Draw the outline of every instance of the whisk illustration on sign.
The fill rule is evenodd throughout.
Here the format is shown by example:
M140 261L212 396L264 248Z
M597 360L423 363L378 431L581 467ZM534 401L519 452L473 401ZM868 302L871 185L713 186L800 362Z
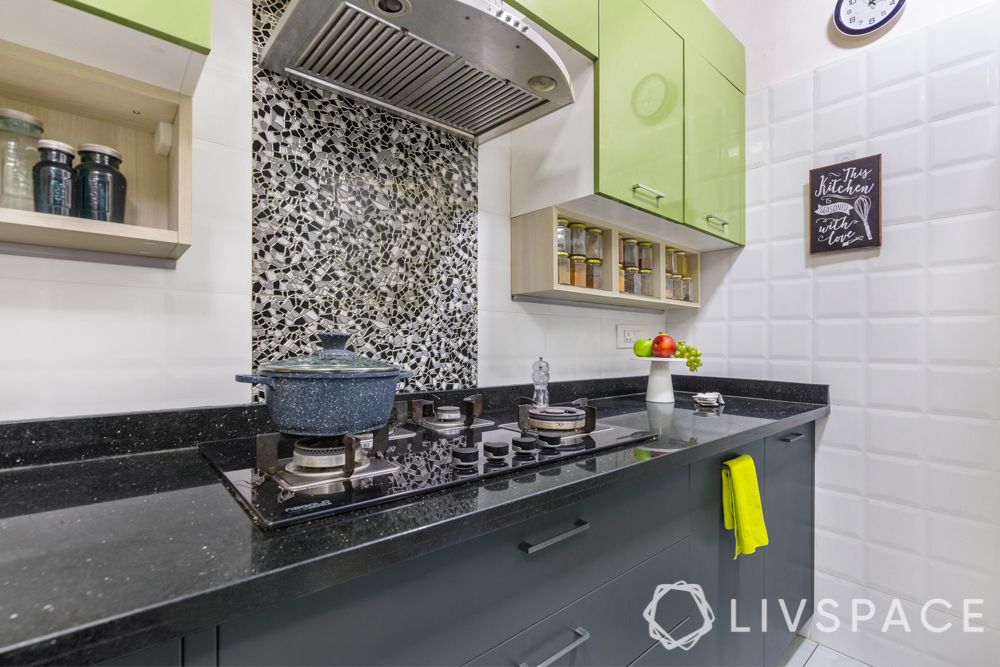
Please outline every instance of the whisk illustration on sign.
M868 218L871 208L871 199L865 195L861 195L856 200L854 205L855 211L862 222L864 226L866 234L868 240L873 240L872 234Z

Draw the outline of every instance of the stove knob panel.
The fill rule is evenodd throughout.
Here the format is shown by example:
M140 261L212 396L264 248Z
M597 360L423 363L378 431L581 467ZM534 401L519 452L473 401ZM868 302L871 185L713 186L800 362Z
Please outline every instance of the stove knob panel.
M487 442L483 444L484 454L489 458L504 458L510 453L510 446L504 442Z
M456 447L452 449L452 454L454 462L459 465L464 464L471 465L477 463L479 459L479 450L474 447Z

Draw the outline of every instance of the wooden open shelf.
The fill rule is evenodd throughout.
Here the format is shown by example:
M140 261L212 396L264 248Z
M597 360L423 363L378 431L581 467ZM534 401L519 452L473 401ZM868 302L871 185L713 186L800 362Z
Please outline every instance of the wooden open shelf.
M700 254L692 248L664 239L633 231L615 224L566 211L554 206L513 218L511 232L512 274L512 295L557 301L581 302L599 305L636 308L661 311L676 308L700 308ZM560 284L558 278L556 230L559 216L605 229L603 290ZM619 291L618 271L618 237L633 238L653 243L653 296L635 295ZM662 298L665 293L664 251L667 246L687 252L695 300L689 301Z
M0 105L37 115L44 124L43 137L59 140L74 146L84 142L111 145L123 154L121 170L127 181L125 224L104 222L11 209L0 208L0 242L4 242L163 258L179 258L191 244L191 169L192 129L191 97L20 46L0 41ZM154 134L160 122L172 125L171 147L167 156L154 152Z

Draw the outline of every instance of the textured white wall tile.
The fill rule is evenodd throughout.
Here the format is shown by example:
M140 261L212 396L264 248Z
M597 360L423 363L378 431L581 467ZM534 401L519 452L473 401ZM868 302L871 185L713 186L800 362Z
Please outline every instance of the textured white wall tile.
M1000 408L1000 376L995 368L942 367L928 367L928 397L935 410L939 412L972 417L997 419Z
M869 361L884 363L904 363L919 364L924 361L926 353L926 323L920 319L892 318L887 319L869 318L865 324L866 328L867 356Z
M901 549L874 545L866 545L864 583L880 591L905 598L923 600L926 580L925 561L922 557Z
M931 512L928 516L928 552L932 557L987 573L995 572L997 563L996 556L1000 547L1000 533L981 522L939 513Z
M729 272L729 280L735 283L742 283L750 281L763 281L767 276L767 269L768 247L763 245L758 245L741 249Z
M766 283L760 282L751 282L729 286L729 320L761 320L766 317L768 292Z
M813 311L813 302L812 281L808 279L795 279L791 280L770 280L768 286L770 291L769 314L770 319L803 319L812 317Z
M809 74L789 80L770 89L770 122L775 123L787 118L812 111L813 107L813 76Z
M869 89L874 90L925 74L927 57L926 36L923 30L896 39L887 41L869 50L867 55Z
M829 489L858 494L863 493L865 476L864 461L864 455L857 451L841 449L824 443L816 450L816 482L818 486Z
M785 241L778 241L770 243L768 248L769 254L769 275L771 279L800 278L806 275L807 263L807 255L804 237Z
M867 484L867 497L890 501L916 507L923 507L926 478L926 468L924 463L918 460L872 453L865 456L865 465Z
M898 132L871 137L869 141L865 152L869 154L882 154L882 162L883 178L889 178L923 172L927 167L928 139L926 126L921 126Z
M834 445L840 448L862 450L866 449L866 412L863 408L841 405L833 405L831 409L831 417L827 419L822 436L823 445Z
M916 459L920 459L927 448L927 420L925 415L909 410L910 406L905 406L909 411L899 411L879 409L867 409L867 436L868 450L872 452Z
M508 134L479 145L478 150L479 165L478 180L480 185L478 201L480 211L485 211L503 216L510 217L510 164L511 138Z
M1000 212L989 213L937 220L930 223L930 265L938 265L993 262L1000 262Z
M851 319L839 320L824 319L816 320L813 330L813 352L815 360L828 361L864 361L866 352L866 330L864 321L860 319Z
M746 241L747 245L757 245L765 243L768 237L768 232L770 209L767 205L756 205L752 206L748 205L746 212L745 224L746 230Z
M868 106L869 120L869 131L872 136L898 131L924 123L926 115L926 100L925 83L922 77L885 89L872 92Z
M1000 160L994 159L987 161L968 163L953 167L931 170L930 175L930 183L929 212L932 217L943 217L995 210L1000 204L1000 188L995 187L1000 175Z
M988 160L997 154L1000 143L1000 114L995 107L951 118L930 125L930 166L936 168L964 162Z
M817 487L815 494L815 523L817 527L826 531L840 534L850 537L860 538L864 537L865 527L865 504L863 499L856 495Z
M770 178L770 171L766 166L754 169L748 169L746 183L746 199L748 207L753 206L767 205L770 200L769 186Z
M813 161L808 157L803 157L772 164L770 168L770 196L768 203L773 203L780 200L795 198L804 198L807 192L808 180L808 173Z
M809 383L813 381L811 364L806 361L788 361L772 359L768 363L768 378L779 381L788 382Z
M811 114L805 114L773 124L770 128L770 161L777 162L806 155L811 153L813 145L813 118Z
M942 23L929 32L928 47L929 65L932 70L943 68L965 60L969 60L996 52L998 44L996 27L1000 24L1000 14L995 3L950 19Z
M769 121L769 93L767 91L760 93L751 93L746 96L746 124L748 129L754 129L762 127L766 127Z
M867 405L871 407L918 411L923 409L926 401L926 385L925 370L923 366L877 364L869 363L867 370L868 382Z
M860 580L860 575L863 571L864 555L863 546L859 540L817 529L815 540L815 566L817 570L852 580Z
M1000 471L1000 457L995 457L996 445L996 423L992 420L936 414L929 414L928 419L928 441L935 444L926 451L928 460L957 465Z
M930 315L998 315L998 302L1000 302L1000 293L997 289L1000 273L996 264L976 265L932 268L929 273Z
M926 175L921 172L909 175L891 178L884 178L882 190L883 212L883 225L899 224L921 220L927 216L928 198L928 180Z
M806 209L805 202L799 199L792 199L772 204L769 208L769 215L767 221L769 228L768 238L772 241L778 241L796 238L804 238L806 231Z
M895 271L906 269L922 269L927 265L928 245L928 224L920 221L909 224L888 226L884 228L882 234L883 244L874 255L866 261L866 269L870 274L888 270Z
M921 270L910 270L868 274L868 313L870 317L913 317L925 314L927 307L927 273Z
M868 541L889 546L904 544L923 549L926 530L926 514L918 508L875 499L866 499L865 506L866 537Z
M816 110L815 117L816 149L822 149L862 141L866 136L866 127L867 123L866 112L868 104L864 97L859 97L851 100Z
M853 275L817 277L814 281L815 289L814 305L816 318L835 318L864 317L866 313L866 289L864 276Z
M994 524L1000 524L1000 517L995 509L1000 506L1000 473L991 470L952 466L936 463L928 463L928 483L927 504L928 508L951 514Z
M1000 81L998 81L998 71L1000 64L996 58L988 57L976 61L964 63L933 73L930 77L928 100L929 115L932 120L938 120L948 116L975 110L996 104L1000 95Z
M748 130L746 134L746 169L752 169L767 165L771 158L771 143L769 131L767 127L760 127L753 130Z
M843 362L813 362L813 382L830 385L831 402L840 405L865 406L865 366L859 363Z
M769 358L774 359L780 359L806 361L812 361L812 321L774 321L769 324Z
M996 316L988 317L969 317L931 318L928 323L928 338L929 342L926 352L926 358L930 364L981 366L985 364L996 366L1000 361L1000 327Z
M814 92L815 103L814 107L819 110L826 106L852 98L864 93L866 75L864 59L858 58L845 58L815 71Z
M733 322L728 325L729 356L745 358L754 357L765 358L767 353L767 324L762 322Z

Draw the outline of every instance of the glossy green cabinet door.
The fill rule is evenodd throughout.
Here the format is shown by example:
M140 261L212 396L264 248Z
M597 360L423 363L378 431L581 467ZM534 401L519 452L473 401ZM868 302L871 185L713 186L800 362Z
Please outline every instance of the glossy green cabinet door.
M211 46L211 0L58 0L65 4L202 54L208 54Z
M598 31L598 0L508 0L509 4L546 29L560 38L591 59L597 59L599 46Z
M745 243L745 109L744 95L691 46L685 49L685 209L685 224L741 245Z
M600 21L601 53L596 65L597 83L596 192L663 217L684 221L684 133L683 40L641 0L600 0Z

